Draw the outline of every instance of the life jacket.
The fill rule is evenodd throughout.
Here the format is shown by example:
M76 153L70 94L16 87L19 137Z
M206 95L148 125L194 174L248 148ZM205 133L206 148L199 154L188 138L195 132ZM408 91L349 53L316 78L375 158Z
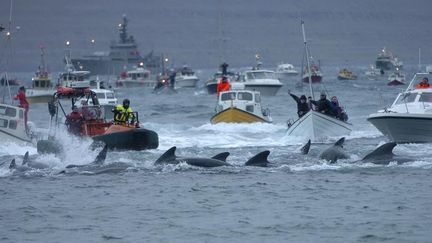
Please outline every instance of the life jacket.
M228 91L230 88L230 84L228 80L227 80L224 82L221 80L218 85L217 88L217 96L219 97L220 92L224 91Z
M430 88L430 84L426 83L420 83L416 85L416 89L421 89Z
M130 107L127 109L124 108L123 105L118 105L115 107L114 114L114 122L117 124L126 124L126 122L128 119L133 117L133 111Z

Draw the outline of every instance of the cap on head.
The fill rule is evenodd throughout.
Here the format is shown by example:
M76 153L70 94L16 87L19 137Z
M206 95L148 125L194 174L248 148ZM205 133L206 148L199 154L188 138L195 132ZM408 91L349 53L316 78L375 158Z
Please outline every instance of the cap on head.
M305 95L301 95L300 100L306 100L306 96Z
M129 106L130 104L130 100L128 99L124 99L123 102L124 107L125 105Z

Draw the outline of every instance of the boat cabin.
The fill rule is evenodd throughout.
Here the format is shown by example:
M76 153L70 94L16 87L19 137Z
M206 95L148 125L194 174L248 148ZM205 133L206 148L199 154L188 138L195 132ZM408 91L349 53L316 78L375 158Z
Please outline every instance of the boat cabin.
M122 79L139 80L148 79L150 78L150 71L146 69L142 68L137 68L134 70L132 70L122 73L121 76Z
M218 100L218 104L216 108L217 113L227 109L233 107L252 113L260 117L265 116L269 116L269 112L267 109L263 110L261 106L261 97L260 92L256 91L242 90L231 90L229 91L221 92Z
M273 71L265 70L249 70L240 75L237 81L244 82L260 80L267 79L278 79Z
M391 107L386 110L391 112L406 113L432 113L432 85L428 88L416 88L416 86L425 76L431 81L432 74L426 73L417 73L411 81L407 89L399 94L391 106Z
M6 139L11 138L15 140L16 139L23 141L29 141L26 131L24 121L24 109L19 107L4 104L0 104L0 139Z
M76 88L90 87L90 72L88 71L69 71L71 72L67 72L60 74L59 80L58 85L59 83L59 86L67 87Z

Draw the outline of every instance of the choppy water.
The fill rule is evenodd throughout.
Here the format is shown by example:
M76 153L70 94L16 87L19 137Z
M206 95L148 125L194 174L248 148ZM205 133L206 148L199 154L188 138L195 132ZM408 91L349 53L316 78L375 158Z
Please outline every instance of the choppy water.
M90 141L78 141L63 135L63 142L70 147L65 157L37 156L35 147L12 144L0 147L0 190L2 197L0 210L1 242L23 242L28 241L51 242L100 242L104 241L125 242L283 242L375 242L379 241L402 242L430 242L432 186L432 145L424 144L397 145L395 154L412 158L411 162L401 165L395 163L385 166L355 162L387 140L365 120L367 115L389 103L401 88L387 87L385 80L371 81L362 77L356 81L339 81L335 79L337 68L326 69L325 88L332 94L337 94L348 112L355 129L347 139L345 148L352 158L333 164L317 159L318 153L329 145L323 144L313 145L308 156L299 155L299 148L304 141L286 137L286 120L295 116L295 103L286 93L288 89L300 94L307 91L295 86L296 80L284 80L285 85L275 97L263 97L263 105L271 108L274 124L236 125L232 124L210 125L209 120L214 111L215 97L206 94L204 90L180 90L178 94L157 96L147 91L128 89L117 89L118 97L129 97L135 110L139 111L143 126L158 132L161 146L155 150L136 152L109 152L106 163L126 162L130 167L125 171L99 174L88 172L58 174L66 165L91 163L98 151L89 151ZM228 162L236 166L208 169L198 168L184 164L173 166L154 166L153 162L170 146L178 146L177 155L210 157L224 151L230 151ZM30 151L35 160L49 164L51 169L27 171L23 173L12 172L7 168L11 159L16 158L19 164L25 151ZM266 149L271 151L269 159L274 165L269 168L247 168L242 164L255 154ZM39 129L48 128L45 121L48 117L46 105L33 105L29 116ZM203 80L210 75L211 70L199 70ZM367 67L353 67L358 74ZM409 66L405 72L413 73Z

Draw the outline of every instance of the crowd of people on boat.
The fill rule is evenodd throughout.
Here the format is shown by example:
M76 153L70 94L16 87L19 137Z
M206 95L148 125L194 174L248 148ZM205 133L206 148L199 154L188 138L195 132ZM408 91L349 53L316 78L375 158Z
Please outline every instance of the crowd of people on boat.
M299 119L311 110L319 112L338 119L343 121L347 121L348 117L342 106L340 106L339 102L336 96L331 97L331 101L327 99L327 96L325 92L321 92L319 100L315 101L309 96L307 100L305 95L301 95L300 98L297 96L291 93L290 89L288 92L291 97L296 101L297 105L297 112Z

